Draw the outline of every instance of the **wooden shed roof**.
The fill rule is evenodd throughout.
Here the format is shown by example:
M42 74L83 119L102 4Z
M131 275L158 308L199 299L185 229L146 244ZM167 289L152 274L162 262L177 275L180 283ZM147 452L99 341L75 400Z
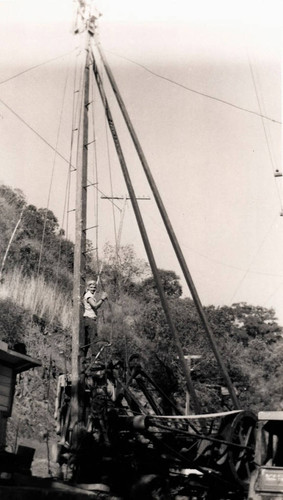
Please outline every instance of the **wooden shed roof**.
M11 367L16 373L22 372L34 367L41 366L41 362L29 356L12 350L8 348L8 345L4 342L0 340L0 363L4 364Z

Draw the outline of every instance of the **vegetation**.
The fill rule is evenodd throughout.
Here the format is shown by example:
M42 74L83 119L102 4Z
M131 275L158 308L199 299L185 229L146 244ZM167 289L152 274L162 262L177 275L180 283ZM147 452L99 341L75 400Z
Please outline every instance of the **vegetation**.
M14 422L22 422L19 432L27 436L54 432L53 415L57 375L70 367L70 353L72 316L71 299L74 244L65 238L56 218L51 211L28 205L22 192L0 185L1 230L0 257L2 263L9 241L19 219L21 220L8 252L0 286L0 338L13 347L16 342L24 342L30 355L42 361L42 367L24 375L18 383ZM111 339L113 346L113 356L121 359L126 364L131 355L138 352L147 370L164 390L175 398L182 408L185 403L185 387L176 352L154 282L149 271L147 264L137 259L132 246L120 247L119 258L115 249L109 244L105 246L103 260L97 265L90 256L86 267L89 275L101 270L100 287L108 292L109 300L99 312L99 334L101 338ZM206 306L205 311L218 346L236 390L242 408L276 410L282 407L282 391L281 387L283 350L282 329L277 322L274 310L242 303L227 307ZM201 356L192 366L192 377L203 411L208 412L231 407L231 401L222 389L225 385L193 302L190 298L183 298L179 278L173 271L160 270L160 277L185 354ZM49 418L44 421L47 407Z

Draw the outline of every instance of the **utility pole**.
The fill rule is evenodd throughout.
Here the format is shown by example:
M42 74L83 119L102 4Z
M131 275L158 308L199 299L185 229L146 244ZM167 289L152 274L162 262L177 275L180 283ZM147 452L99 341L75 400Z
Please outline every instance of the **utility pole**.
M119 254L119 250L121 245L121 238L122 230L125 214L126 209L127 201L131 199L129 196L125 195L126 196L101 196L101 199L116 200L122 200L124 201L123 206L121 213L120 223L119 225L117 241L117 254ZM140 196L135 198L137 199L135 200L150 200L150 197L144 196Z
M85 343L82 304L82 299L85 287L86 238L87 191L88 135L88 117L89 95L89 35L87 36L86 63L84 73L84 96L83 101L82 132L79 141L79 159L77 167L76 209L76 232L75 241L74 264L73 303L73 324L72 347L72 387L71 410L71 430L77 424L82 423L83 413L83 396L82 363L83 358L82 353L82 347Z

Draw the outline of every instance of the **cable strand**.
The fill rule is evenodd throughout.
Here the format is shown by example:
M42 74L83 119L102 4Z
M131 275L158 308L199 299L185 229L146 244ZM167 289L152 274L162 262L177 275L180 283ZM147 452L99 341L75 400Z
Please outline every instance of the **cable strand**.
M150 69L143 65L133 60L126 57L120 55L114 52L109 50L104 50L120 58L128 61L140 67L146 71L157 77L184 89L192 93L200 95L209 99L217 101L232 107L248 113L253 114L260 117L275 123L280 124L283 122L277 120L261 114L255 111L242 107L230 102L191 88L184 85L174 80L159 74Z

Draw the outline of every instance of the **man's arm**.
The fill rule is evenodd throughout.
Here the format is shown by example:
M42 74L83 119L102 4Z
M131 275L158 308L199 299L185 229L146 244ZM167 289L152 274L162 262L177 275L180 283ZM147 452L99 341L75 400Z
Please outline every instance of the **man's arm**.
M108 297L106 293L104 292L103 292L101 297L102 298L97 301L96 301L91 297L88 298L87 301L92 308L95 312L100 308L102 304Z

